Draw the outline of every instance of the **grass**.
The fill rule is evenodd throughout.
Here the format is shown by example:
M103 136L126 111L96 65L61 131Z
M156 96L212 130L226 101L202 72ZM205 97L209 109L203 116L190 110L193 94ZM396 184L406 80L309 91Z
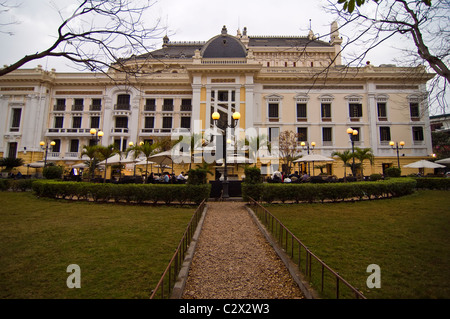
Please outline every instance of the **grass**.
M97 298L148 298L168 263L194 211L194 208L164 207L100 204L39 199L29 193L0 192L0 298L59 298ZM66 271L69 264L78 264L81 270L81 289L69 289L65 283L69 275Z
M450 191L418 191L414 194L399 198L350 203L267 205L268 210L278 218L321 259L353 285L364 293L367 298L450 298ZM378 264L381 270L381 288L367 288L366 281L370 273L366 272L369 264Z

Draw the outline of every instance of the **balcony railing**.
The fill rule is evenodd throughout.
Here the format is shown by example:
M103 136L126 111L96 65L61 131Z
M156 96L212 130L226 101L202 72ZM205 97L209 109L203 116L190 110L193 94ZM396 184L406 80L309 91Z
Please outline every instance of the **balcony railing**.
M54 105L54 106L53 110L56 111L65 111L66 107L65 105Z
M165 111L172 111L174 110L174 106L172 105L163 105L162 110Z
M131 106L130 108L130 104L115 104L114 107L115 110L130 110Z
M89 110L92 111L101 111L102 107L102 105L90 105L90 106Z
M181 105L180 110L181 111L188 112L192 111L192 105Z
M152 112L156 111L156 105L145 105L144 110L144 111L148 111Z
M83 111L84 107L84 105L72 105L72 111Z

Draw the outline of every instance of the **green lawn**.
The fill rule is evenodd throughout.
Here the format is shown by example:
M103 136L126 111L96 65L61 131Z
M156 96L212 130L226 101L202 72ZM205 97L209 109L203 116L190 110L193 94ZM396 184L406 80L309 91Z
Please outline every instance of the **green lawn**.
M418 191L411 195L399 198L349 203L267 205L268 210L281 220L285 225L317 255L369 298L450 298L450 191ZM367 288L366 281L369 274L366 270L369 264L378 264L381 270L381 288Z
M148 298L168 263L195 209L191 208L142 206L89 203L38 199L30 193L0 192L0 298ZM81 270L81 289L67 289L66 281L69 274L66 270L69 264L78 264Z

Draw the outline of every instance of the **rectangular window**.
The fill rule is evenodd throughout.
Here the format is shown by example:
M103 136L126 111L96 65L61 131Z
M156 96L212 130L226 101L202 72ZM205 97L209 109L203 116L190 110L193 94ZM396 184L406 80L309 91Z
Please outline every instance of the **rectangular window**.
M298 127L297 130L298 136L298 140L299 142L306 141L304 142L308 141L308 139L307 128L305 127Z
M297 103L297 119L303 120L307 118L307 104L303 103Z
M114 142L115 147L123 152L125 152L127 148L127 139L115 139Z
M413 141L416 142L422 142L424 140L423 127L414 127L412 128L413 136Z
M10 142L12 143L8 143L8 157L11 158L16 158L17 154L18 144L17 142Z
M121 94L117 96L117 102L116 109L121 110L129 110L130 108L130 95L128 94Z
M164 99L163 102L163 111L173 111L173 105L174 107L173 99Z
M144 122L145 128L149 129L154 128L154 122L155 118L153 117L145 117L145 124Z
M419 109L419 103L410 103L410 117L413 118L420 118Z
M350 118L358 118L362 117L362 104L358 103L350 103L349 106L349 114Z
M60 116L56 117L55 116L54 124L54 128L63 128L64 122L64 117Z
M156 100L153 98L149 99L146 99L145 110L146 111L156 111Z
M72 128L81 128L82 118L83 117L73 117L72 124Z
M84 105L84 99L74 99L74 105L72 107L72 111L83 111Z
M322 130L322 140L324 144L324 146L326 145L330 145L332 142L332 128L330 127L323 127Z
M182 99L181 108L180 110L183 111L192 111L192 100L190 99Z
M100 99L92 99L91 111L101 111L102 104L102 100Z
M56 99L56 104L54 110L57 111L65 111L66 104L66 100L64 99Z
M172 128L172 117L163 117L162 122L162 128L168 129Z
M269 106L268 110L268 114L269 120L272 119L278 119L279 117L279 105L276 103L270 103Z
M279 133L280 129L277 127L269 127L269 142L274 142L278 141L279 137Z
M352 138L354 142L359 142L360 140L360 136L361 132L359 127L351 127L352 129L357 131L359 133L356 135L352 135Z
M383 142L387 142L391 141L390 127L380 127L380 141Z
M92 116L90 119L90 128L99 128L100 126L100 117L96 116Z
M322 103L321 106L321 114L322 120L331 120L331 104L329 103Z
M128 128L128 117L116 117L116 123L115 128Z
M180 126L182 128L190 129L191 127L191 117L181 117L181 121Z
M59 139L54 139L55 145L51 147L51 151L54 152L59 153L60 151L61 144L61 140Z
M382 102L383 103L380 102L378 103L377 104L378 119L380 120L386 120L387 116L386 107L386 103Z
M22 109L20 108L16 108L12 109L12 115L10 131L13 132L18 132L20 127L21 115Z
M70 152L77 153L79 149L79 140L77 139L73 139L72 141L71 139L70 146Z

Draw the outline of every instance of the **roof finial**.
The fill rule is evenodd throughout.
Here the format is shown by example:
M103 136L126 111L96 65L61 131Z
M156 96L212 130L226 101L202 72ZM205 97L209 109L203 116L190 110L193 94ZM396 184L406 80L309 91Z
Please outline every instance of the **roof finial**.
M227 33L227 29L225 25L224 25L221 32L223 34L221 35L226 35Z

